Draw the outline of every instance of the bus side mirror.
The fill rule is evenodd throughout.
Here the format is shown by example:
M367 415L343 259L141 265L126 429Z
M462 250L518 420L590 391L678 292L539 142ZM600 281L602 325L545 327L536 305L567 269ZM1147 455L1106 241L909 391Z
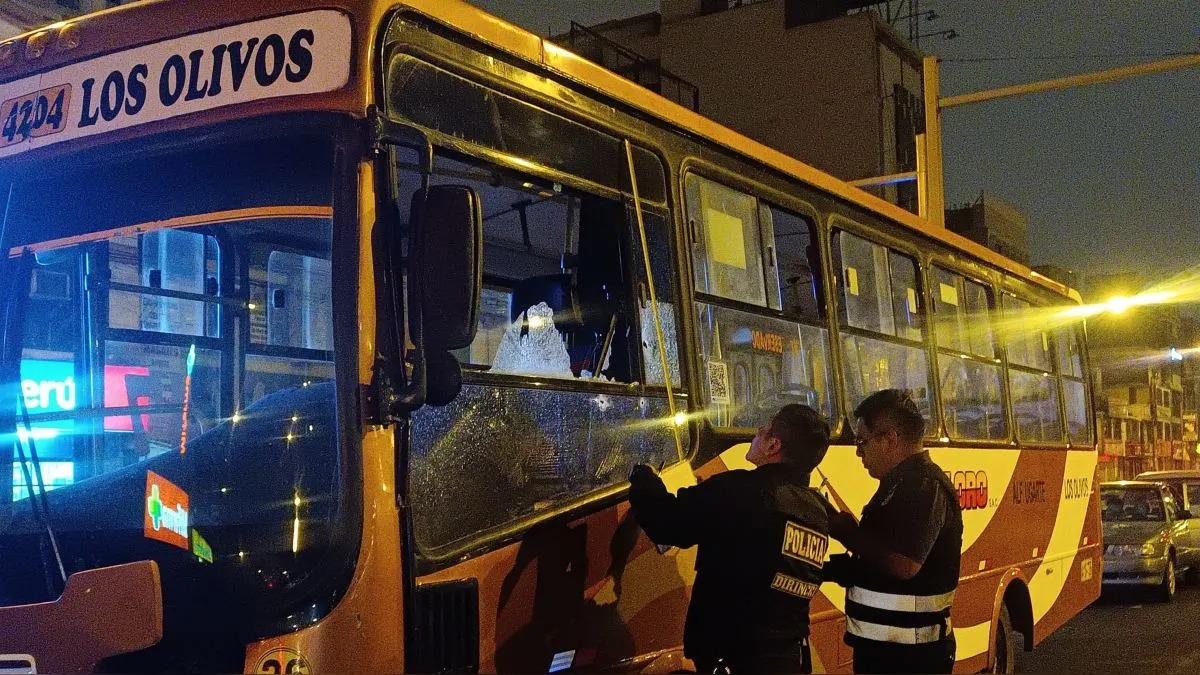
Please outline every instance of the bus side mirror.
M479 197L471 187L457 185L438 185L417 191L413 196L410 219L413 228L409 252L409 325L411 334L422 338L422 346L426 352L459 349L470 345L476 333L482 280L482 211Z

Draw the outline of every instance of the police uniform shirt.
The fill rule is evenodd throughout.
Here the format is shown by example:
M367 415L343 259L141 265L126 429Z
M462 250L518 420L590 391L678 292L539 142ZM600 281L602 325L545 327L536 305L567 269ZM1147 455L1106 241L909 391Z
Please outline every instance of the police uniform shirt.
M858 621L856 632L848 623L848 636L862 638L869 636L885 641L908 643L914 638L906 630L901 638L896 631L880 630L880 626L917 626L931 621L942 625L943 631L948 632L949 606L959 578L962 535L962 519L957 497L949 480L925 451L902 461L882 479L877 491L864 510L859 529L863 535L880 541L885 548L921 564L919 572L909 580L890 577L871 565L863 565L859 577L847 595L847 618ZM917 643L932 639L933 634L918 632Z
M823 564L828 545L828 517L820 494L808 487L808 474L786 463L764 465L753 470L730 470L671 495L659 481L648 486L634 485L630 497L638 522L655 543L686 547L699 544L696 567L697 573L686 621L684 639L685 654L694 659L731 658L734 654L798 645L808 635L809 601L819 589Z
M860 527L886 544L886 548L923 565L919 578L926 572L925 565L946 528L940 552L945 559L931 560L931 565L947 579L957 580L961 541L961 513L957 504L941 483L948 481L941 469L933 462L926 451L905 459L881 480L878 490L864 510ZM944 556L952 541L956 533L958 542L953 548L953 556Z

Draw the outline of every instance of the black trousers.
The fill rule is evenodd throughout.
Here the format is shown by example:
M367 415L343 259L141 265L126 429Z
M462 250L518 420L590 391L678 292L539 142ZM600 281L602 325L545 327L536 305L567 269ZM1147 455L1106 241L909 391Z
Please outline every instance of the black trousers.
M812 672L811 653L808 640L804 639L800 644L780 649L760 649L753 653L741 654L719 659L713 658L697 657L693 659L697 668L698 675L755 673L774 674L797 673L808 674Z
M937 642L918 645L901 644L859 640L854 641L853 673L867 674L895 674L951 673L955 660L956 643L953 634Z

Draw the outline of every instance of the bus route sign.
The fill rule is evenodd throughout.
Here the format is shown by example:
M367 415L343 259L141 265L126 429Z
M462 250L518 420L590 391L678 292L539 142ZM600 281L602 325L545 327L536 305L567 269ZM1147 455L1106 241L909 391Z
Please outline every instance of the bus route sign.
M334 10L315 10L193 34L91 59L0 85L0 157L10 156L37 147L244 102L338 90L350 82L351 26L347 15Z

